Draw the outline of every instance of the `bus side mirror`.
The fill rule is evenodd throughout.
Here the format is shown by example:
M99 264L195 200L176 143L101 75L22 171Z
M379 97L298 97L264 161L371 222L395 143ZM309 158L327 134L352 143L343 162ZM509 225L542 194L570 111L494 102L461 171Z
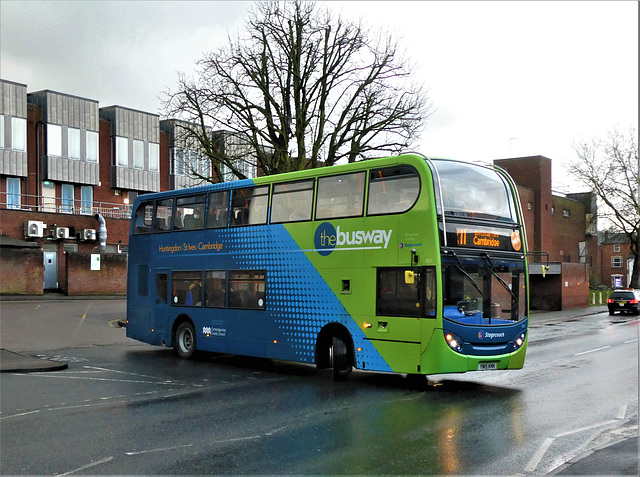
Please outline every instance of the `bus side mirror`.
M410 270L405 270L405 284L414 284L415 280L415 272L414 272Z

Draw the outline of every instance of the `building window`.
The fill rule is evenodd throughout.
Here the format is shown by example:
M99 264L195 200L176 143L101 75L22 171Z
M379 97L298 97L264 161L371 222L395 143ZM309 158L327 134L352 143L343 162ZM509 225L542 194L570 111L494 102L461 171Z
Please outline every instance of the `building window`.
M86 131L86 160L89 162L98 162L99 152L99 136L98 132L92 131Z
M16 151L26 151L26 119L13 117L12 120L12 149Z
M55 184L50 181L44 181L42 184L42 193L41 210L44 212L56 212L56 201Z
M184 150L181 148L174 148L173 167L175 175L184 175L185 171L184 158Z
M563 217L570 217L571 215L571 214L569 209L563 209Z
M615 288L621 288L622 286L622 279L623 279L622 275L613 275L611 276L612 280L612 287Z
M614 268L622 268L623 264L623 257L619 256L615 256L611 258L611 267Z
M587 259L586 241L582 241L578 243L579 253L579 263L586 263Z
M4 142L4 115L0 115L0 148L4 148L5 147Z
M51 124L47 124L47 155L51 156L62 157L62 129L60 125Z
M133 162L134 168L139 169L144 169L144 142L140 140L133 140Z
M63 245L63 252L73 252L77 253L78 251L78 244L66 243L64 244Z
M75 212L73 210L74 206L74 186L71 184L62 184L62 198L61 213L68 213L70 214Z
M613 252L615 253L619 253L621 250L621 245L619 244L614 244L613 247Z
M116 145L115 149L116 159L116 165L123 167L128 167L129 163L128 156L128 142L129 144L128 138L120 137L116 137Z
M149 170L155 172L159 172L159 144L155 143L149 143Z
M551 210L551 214L554 215L555 215L555 207L552 207Z
M533 210L533 204L532 202L528 202L527 207L527 208L529 211Z
M93 211L93 186L81 186L81 214L86 215L92 215Z
M26 119L13 117L11 120L11 137L12 139L11 148L16 151L26 151ZM3 143L4 141L4 132L3 134ZM4 124L3 129L4 131Z
M68 158L73 159L80 160L80 130L76 128L68 128Z
M16 177L7 177L7 209L21 209L21 185L20 178Z

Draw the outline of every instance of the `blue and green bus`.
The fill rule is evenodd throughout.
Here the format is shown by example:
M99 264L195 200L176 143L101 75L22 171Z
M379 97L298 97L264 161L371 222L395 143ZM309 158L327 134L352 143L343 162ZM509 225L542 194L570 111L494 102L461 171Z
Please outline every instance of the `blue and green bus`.
M524 223L514 182L501 168L408 154L349 164L138 196L134 204L130 230L127 296L127 336L151 344L173 347L179 356L190 359L198 350L315 364L319 369L330 368L338 381L354 369L422 375L483 370L519 369L524 365L528 324L528 280Z

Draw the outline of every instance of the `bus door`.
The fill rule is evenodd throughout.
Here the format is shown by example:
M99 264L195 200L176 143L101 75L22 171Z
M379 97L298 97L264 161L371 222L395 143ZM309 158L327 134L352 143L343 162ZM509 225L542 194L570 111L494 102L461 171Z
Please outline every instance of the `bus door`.
M376 310L376 320L369 336L394 371L415 373L420 371L421 354L432 336L435 323L437 300L435 267L378 267Z

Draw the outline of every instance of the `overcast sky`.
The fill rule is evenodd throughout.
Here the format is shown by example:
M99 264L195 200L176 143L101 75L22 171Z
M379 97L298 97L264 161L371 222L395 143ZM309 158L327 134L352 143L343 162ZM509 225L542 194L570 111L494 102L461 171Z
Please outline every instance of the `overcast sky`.
M416 66L416 76L427 85L436 111L414 149L429 155L474 161L541 154L554 160L553 180L560 187L570 183L562 166L575 157L571 141L606 135L611 128L638 127L638 1L434 2L360 1L325 3L348 18L361 18L365 24L399 35L403 47ZM242 28L252 2L180 1L1 1L0 6L0 77L27 85L28 92L46 89L97 100L102 108L113 104L159 114L162 93L176 84L177 72L193 73L195 61L226 42L227 33Z

